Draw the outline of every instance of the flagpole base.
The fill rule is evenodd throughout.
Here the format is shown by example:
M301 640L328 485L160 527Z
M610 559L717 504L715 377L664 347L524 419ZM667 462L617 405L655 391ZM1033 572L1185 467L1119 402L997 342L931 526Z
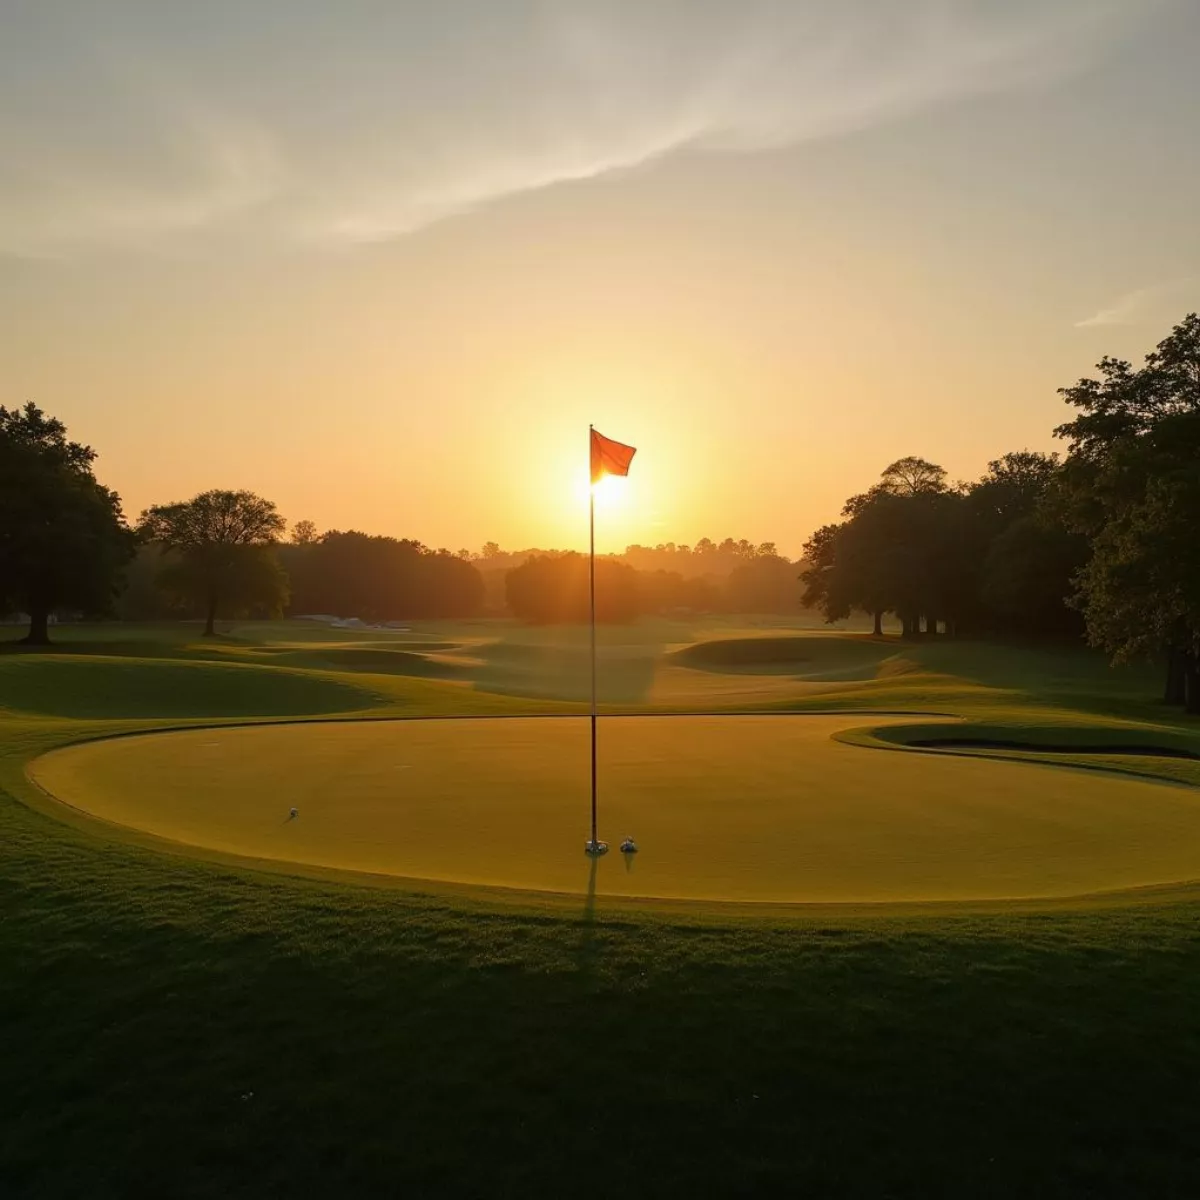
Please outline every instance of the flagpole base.
M608 843L602 841L589 839L585 844L585 854L591 857L598 857L607 853L609 849Z

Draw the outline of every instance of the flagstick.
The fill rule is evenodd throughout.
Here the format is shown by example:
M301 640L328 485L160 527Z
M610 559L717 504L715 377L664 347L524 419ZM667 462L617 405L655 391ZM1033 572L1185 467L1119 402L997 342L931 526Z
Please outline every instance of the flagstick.
M591 704L590 722L591 728L591 839L594 847L598 845L597 818L597 712L595 570L594 519L594 487L589 487L589 519L590 541L589 567L590 611Z
M591 698L590 719L591 749L591 837L586 847L587 853L595 857L607 852L608 846L598 840L597 815L597 694L596 671L596 618L595 595L595 519L594 490L595 482L591 477L590 463L591 447L591 435L594 427L589 424L589 568Z

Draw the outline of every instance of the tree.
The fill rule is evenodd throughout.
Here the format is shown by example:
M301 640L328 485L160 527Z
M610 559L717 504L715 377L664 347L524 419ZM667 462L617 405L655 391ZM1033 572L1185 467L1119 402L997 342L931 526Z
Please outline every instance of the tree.
M290 580L274 548L250 545L231 547L228 552L228 569L223 572L219 587L219 611L226 616L272 619L280 617L289 598ZM207 623L214 623L218 610L212 604L210 564L199 555L174 554L162 564L157 576L157 586L184 606L185 614L191 615L196 605L200 606L206 618L206 635L211 636Z
M1066 527L1058 498L1062 467L1057 455L1025 450L1009 453L989 463L987 473L966 491L970 511L969 558L978 568L976 588L988 628L1030 634L1081 633L1080 614L1067 603L1074 589L1073 579L1088 557L1088 539Z
M906 636L936 633L944 621L946 634L1007 630L1025 633L1061 633L1075 628L1077 622L1067 606L1071 577L1086 557L1086 541L1064 525L1059 496L1063 468L1055 456L1020 450L993 460L980 481L948 487L942 467L912 455L889 465L874 486L844 503L843 522L818 529L805 547L804 605L817 607L833 622L857 610L874 614L876 634L881 633L883 613L895 613Z
M939 619L950 619L964 589L956 573L962 557L956 554L961 495L946 488L944 468L911 455L887 466L878 483L865 493L850 498L843 507L844 522L819 530L804 548L809 565L802 576L806 589L801 603L820 608L831 623L858 609L873 614L876 633L881 632L884 612L894 612L900 619L906 637L919 633L923 616L929 633L935 631Z
M176 556L165 556L159 547L144 542L138 545L136 553L123 572L123 585L115 601L114 612L117 619L123 621L154 621L176 619L193 615L179 596L164 589L162 581L164 568L172 564Z
M685 613L714 612L726 607L716 584L707 577L695 576L687 577L677 571L659 570L638 570L636 576L638 610L643 614L677 615Z
M545 555L531 557L521 566L509 571L506 576L506 597L510 611L520 619L539 624L587 622L590 610L588 558L578 552L555 556ZM637 571L628 566L608 558L596 560L595 569L596 613L598 621L612 623L632 621L638 614L640 605Z
M1060 469L1058 455L1023 450L1009 453L988 463L988 472L967 490L973 507L992 532L1021 519L1032 516L1042 507L1055 485Z
M414 540L370 535L356 531L331 531L298 554L296 548L287 548L292 570L295 610L304 613L327 613L373 621L463 617L475 615L483 604L484 579L473 562L444 550L433 551Z
M787 559L775 554L756 554L731 572L726 584L726 606L730 612L755 613L795 613L800 607L800 596L794 564Z
M1200 559L1195 548L1197 523L1200 519L1200 465L1148 481L1146 495L1106 524L1093 543L1093 554L1079 576L1079 598L1091 641L1110 651L1116 660L1165 654L1168 666L1164 700L1183 704L1190 713L1200 712Z
M839 552L838 540L844 529L844 525L828 524L813 532L803 547L803 560L806 565L800 576L804 589L801 599L802 607L820 610L830 623L845 618L857 605L850 595L851 590L845 586L846 574L844 558Z
M1192 312L1134 369L1129 362L1105 357L1097 366L1099 378L1085 378L1059 393L1082 413L1055 431L1070 447L1063 473L1064 510L1073 529L1091 539L1093 554L1079 575L1075 600L1085 617L1089 639L1119 660L1138 655L1163 655L1167 661L1166 699L1200 713L1200 556L1195 531L1200 525L1200 316Z
M980 593L1000 628L1024 634L1046 635L1079 634L1083 631L1079 612L1066 603L1074 588L1073 579L1089 558L1088 540L1053 521L1036 515L1021 517L1005 528L989 544L980 571Z
M274 546L287 524L273 503L250 492L212 490L186 501L152 507L144 512L138 525L141 536L178 556L163 572L163 585L202 604L205 612L205 636L214 636L216 619L223 602L242 610L258 606L270 612L278 609L287 598L287 579L274 555Z
M64 606L102 612L112 602L123 566L132 555L136 541L125 523L118 495L97 482L91 468L97 454L89 447L67 439L65 425L30 403L21 409L0 408L0 607L17 607L30 614L26 644L47 645L50 613Z
M920 457L908 456L893 462L882 472L879 488L897 496L913 496L928 493L938 493L946 490L946 471L940 466Z
M300 546L308 546L317 542L319 538L318 530L314 522L310 520L300 520L293 527L290 540L292 544Z

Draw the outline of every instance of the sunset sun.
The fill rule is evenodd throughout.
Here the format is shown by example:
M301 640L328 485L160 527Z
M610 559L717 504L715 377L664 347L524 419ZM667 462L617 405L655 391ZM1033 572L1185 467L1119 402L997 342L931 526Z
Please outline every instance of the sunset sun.
M596 483L591 486L598 511L613 511L624 506L627 501L629 492L629 481L628 477L605 475Z

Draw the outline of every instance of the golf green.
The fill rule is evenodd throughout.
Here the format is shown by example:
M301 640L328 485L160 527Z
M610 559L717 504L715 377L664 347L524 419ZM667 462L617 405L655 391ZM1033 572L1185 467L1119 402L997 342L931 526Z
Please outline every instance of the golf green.
M334 722L194 730L96 741L53 752L33 762L30 775L50 795L95 817L192 846L251 857L417 879L546 891L743 902L877 902L1062 897L1200 878L1200 795L1187 789L1108 774L961 757L869 750L831 740L836 731L863 724L863 716L605 717L600 728L601 829L614 851L593 867L582 851L588 828L588 725L578 718ZM625 835L635 836L641 852L625 858L615 849Z

